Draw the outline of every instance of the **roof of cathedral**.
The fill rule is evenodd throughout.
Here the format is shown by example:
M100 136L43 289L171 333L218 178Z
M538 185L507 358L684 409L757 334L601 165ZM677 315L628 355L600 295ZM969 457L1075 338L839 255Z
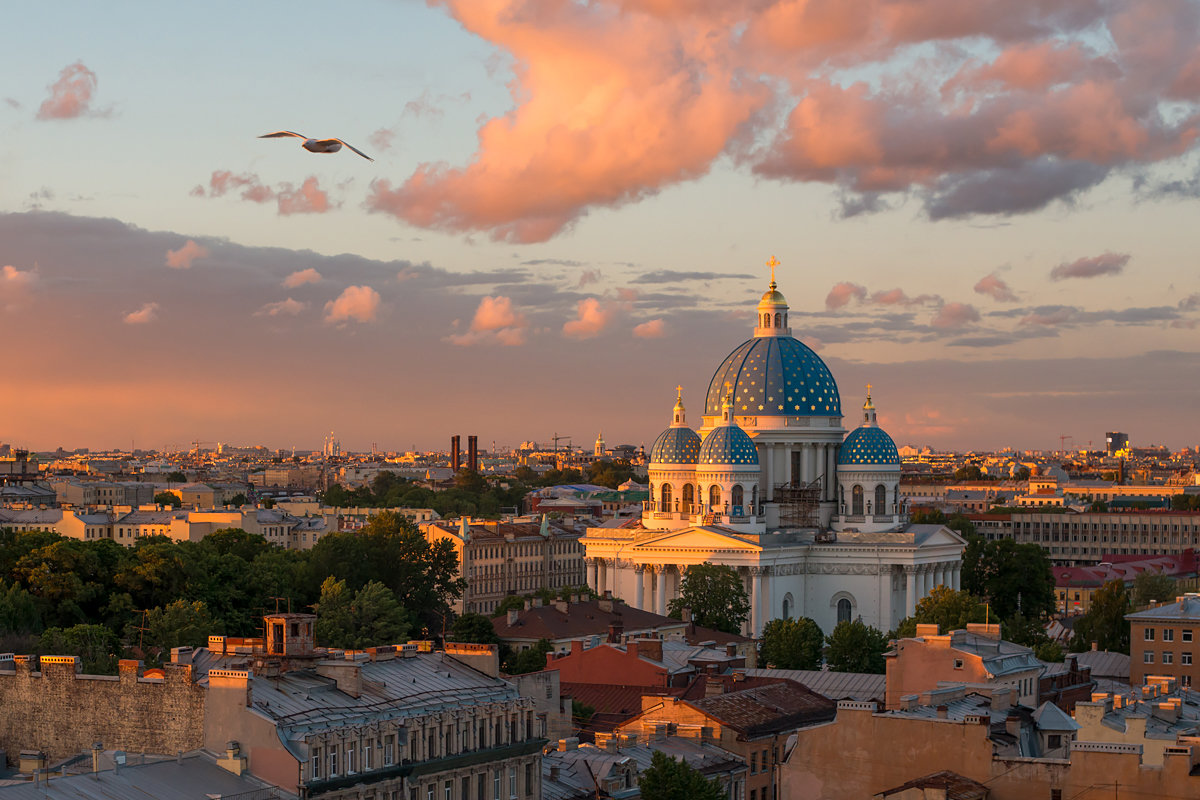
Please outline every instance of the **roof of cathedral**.
M698 465L752 465L757 466L759 462L757 449L749 435L735 424L717 426L706 435L700 447L698 458Z
M701 438L691 427L670 427L662 432L655 441L651 449L650 462L654 464L696 464L701 446Z
M879 427L860 427L851 432L842 443L838 458L838 465L894 465L898 469L901 462L895 443L889 435Z
M705 414L720 415L724 386L728 381L734 388L734 413L738 415L777 416L814 416L841 417L840 395L832 373L816 353L792 336L756 336L740 345L723 360L710 381L705 407Z

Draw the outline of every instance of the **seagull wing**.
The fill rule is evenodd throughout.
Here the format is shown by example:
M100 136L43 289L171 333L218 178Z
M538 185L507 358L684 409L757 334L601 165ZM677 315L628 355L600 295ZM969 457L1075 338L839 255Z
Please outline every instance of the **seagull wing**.
M258 138L267 138L294 137L307 140L309 138L302 134L290 131L278 131L259 136Z
M368 156L343 140L339 139L335 139L335 140L362 157L373 163L374 159Z

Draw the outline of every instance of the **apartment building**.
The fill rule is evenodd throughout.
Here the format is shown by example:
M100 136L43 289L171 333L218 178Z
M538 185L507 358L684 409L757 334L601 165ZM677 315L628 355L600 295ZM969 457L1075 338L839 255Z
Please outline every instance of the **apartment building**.
M1130 512L1062 513L1015 512L1008 514L968 515L979 533L989 539L1012 538L1019 542L1031 542L1043 546L1054 564L1064 566L1100 563L1108 555L1142 555L1177 554L1200 547L1200 513L1177 511L1134 511Z
M1196 684L1200 673L1196 658L1200 653L1200 593L1187 593L1172 603L1159 605L1126 615L1131 626L1130 641L1130 683L1134 686L1143 686L1149 676L1173 677L1181 688L1189 689Z

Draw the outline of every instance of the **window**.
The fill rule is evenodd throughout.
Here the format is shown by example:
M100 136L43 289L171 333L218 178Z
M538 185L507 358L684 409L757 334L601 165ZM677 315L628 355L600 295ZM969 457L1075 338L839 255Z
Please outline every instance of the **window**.
M709 495L709 505L714 508L720 505L721 499L721 492L720 485L715 485L710 486Z
M1188 651L1181 653L1181 665L1192 665L1192 653Z
M338 751L336 746L329 748L329 768L328 773L331 778L338 774L337 763L337 757Z
M469 800L470 792L470 777L461 777L460 794L460 800Z
M1173 663L1173 652L1169 651L1164 651L1162 654L1162 661L1161 663L1165 665Z
M1192 642L1192 629L1183 629L1181 633L1181 640L1184 642Z
M312 751L311 766L311 778L316 780L321 778L321 764L322 752L321 748L314 748Z
M743 487L739 484L735 484L731 493L731 505L740 511L740 507L744 504L744 492ZM738 511L733 512L738 514Z
M1062 789L1050 789L1050 800L1062 800Z
M515 767L509 767L509 794L510 798L517 798L517 771Z
M1154 629L1152 628L1145 628L1144 631L1144 641L1155 641Z
M427 800L436 800L436 785L431 783L427 788Z
M372 749L370 741L363 744L362 761L362 769L365 771L373 769Z
M1169 628L1164 628L1162 637L1162 641L1167 642L1172 642L1174 639L1174 630Z
M1192 685L1192 679L1191 675L1182 675L1181 678L1181 683L1183 687L1190 688Z
M533 768L535 766L531 762L525 764L525 796L532 796L535 784ZM629 788L629 784L627 783L625 788Z
M750 774L754 774L758 772L757 761L758 754L756 752L751 753L750 770Z
M1153 651L1143 651L1143 663L1148 664L1154 664L1154 655Z
M863 486L855 484L852 490L852 504L851 515L864 515Z
M493 775L493 790L494 788L493 800L500 800L501 796L502 769L495 769Z
M963 659L954 659L954 669L958 670L963 668L964 664Z
M1052 750L1060 748L1062 745L1062 738L1060 734L1050 734L1047 738L1048 748Z
M850 622L852 613L852 605L849 599L843 598L837 602L837 616L838 622Z
M354 766L355 762L354 756L355 756L354 744L346 744L346 773L353 773L355 770Z
M875 489L875 501L874 514L881 515L886 513L886 487L882 484L878 484Z
M487 777L486 773L480 773L477 777L477 800L486 800L486 785ZM465 796L462 800L466 800Z
M394 762L394 746L395 738L394 734L388 734L384 740L384 765L392 765Z
M446 780L444 783L444 800L453 800L453 782L450 780Z

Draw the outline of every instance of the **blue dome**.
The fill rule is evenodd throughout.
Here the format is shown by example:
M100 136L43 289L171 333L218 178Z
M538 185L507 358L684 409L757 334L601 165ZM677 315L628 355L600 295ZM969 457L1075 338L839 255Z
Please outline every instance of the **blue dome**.
M878 426L864 426L856 429L850 433L842 443L838 458L838 465L886 465L899 467L901 460L894 442L890 436Z
M825 363L809 347L789 336L764 336L750 339L735 349L716 370L708 389L704 414L719 415L726 381L733 386L734 415L765 416L808 416L841 417L840 397L835 380Z
M756 446L748 434L736 425L723 425L712 430L706 435L700 448L698 460L699 465L713 464L718 465L758 465L759 461Z
M657 464L696 464L701 445L700 436L691 427L672 427L663 431L654 442L651 451L650 462Z

